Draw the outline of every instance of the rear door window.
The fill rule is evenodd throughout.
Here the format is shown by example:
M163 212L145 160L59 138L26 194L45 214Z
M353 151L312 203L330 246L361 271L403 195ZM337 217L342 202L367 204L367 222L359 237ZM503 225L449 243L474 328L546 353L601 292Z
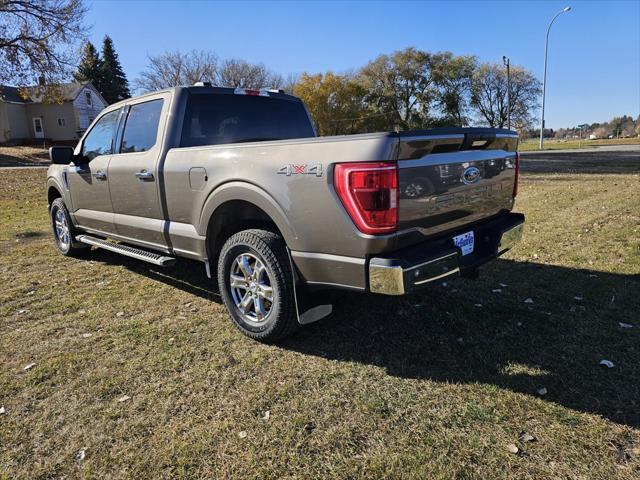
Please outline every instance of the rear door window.
M130 108L126 121L124 129L123 137L120 149L120 153L125 153L142 152L150 150L156 143L159 121L163 103L163 99L158 99L151 101L133 105Z
M119 109L106 114L96 123L83 141L82 151L82 155L90 161L96 157L101 155L105 155L113 153L113 141L119 113Z
M181 140L181 147L223 144L311 137L315 136L310 120L302 103L298 101L261 96L226 94L191 94L188 100Z

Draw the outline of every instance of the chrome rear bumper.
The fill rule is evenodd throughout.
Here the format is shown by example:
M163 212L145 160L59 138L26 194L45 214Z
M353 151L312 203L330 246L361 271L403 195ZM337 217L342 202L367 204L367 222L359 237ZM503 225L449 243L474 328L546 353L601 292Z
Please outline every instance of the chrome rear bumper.
M479 266L503 254L521 240L525 216L512 213L478 226L469 228L475 231L476 243L473 254L462 256L460 249L454 246L451 239L456 233L440 239L410 248L386 257L376 257L369 260L368 270L369 292L390 295L402 295L426 286L431 283L474 270Z

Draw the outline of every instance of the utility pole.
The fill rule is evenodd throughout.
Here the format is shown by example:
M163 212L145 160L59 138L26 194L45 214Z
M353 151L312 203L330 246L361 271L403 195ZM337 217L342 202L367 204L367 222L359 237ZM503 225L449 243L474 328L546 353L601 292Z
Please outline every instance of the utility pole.
M503 56L503 62L506 67L507 75L507 127L510 131L511 127L511 112L510 89L510 60L507 56Z
M548 42L549 38L549 34L551 27L556 19L562 14L570 11L572 7L568 6L562 10L555 15L549 24L548 28L547 28L545 45L544 66L543 88L542 97L542 106L540 128L540 140L539 149L542 150L544 145L544 131L545 123L544 118L545 100L546 86L547 64Z

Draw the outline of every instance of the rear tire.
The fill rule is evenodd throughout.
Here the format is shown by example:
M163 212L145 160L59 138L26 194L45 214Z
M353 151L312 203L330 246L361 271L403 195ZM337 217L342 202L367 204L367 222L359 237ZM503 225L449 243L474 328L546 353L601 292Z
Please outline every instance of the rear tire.
M82 256L90 251L90 247L82 244L78 245L75 241L75 236L77 233L74 227L67 209L62 198L57 198L51 203L50 215L54 238L57 249L65 256L76 257Z
M245 335L260 342L270 343L278 341L294 332L298 327L291 268L285 243L280 235L266 230L252 229L238 232L227 239L221 250L218 263L218 282L221 295L235 325Z

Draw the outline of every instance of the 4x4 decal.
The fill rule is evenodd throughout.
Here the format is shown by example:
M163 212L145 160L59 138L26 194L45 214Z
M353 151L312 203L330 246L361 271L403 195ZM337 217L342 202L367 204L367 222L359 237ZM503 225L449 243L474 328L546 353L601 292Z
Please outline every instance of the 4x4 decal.
M282 174L288 176L302 174L314 175L317 177L322 177L323 171L322 164L307 165L305 164L299 165L289 164L280 168L277 173Z

